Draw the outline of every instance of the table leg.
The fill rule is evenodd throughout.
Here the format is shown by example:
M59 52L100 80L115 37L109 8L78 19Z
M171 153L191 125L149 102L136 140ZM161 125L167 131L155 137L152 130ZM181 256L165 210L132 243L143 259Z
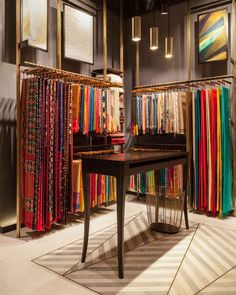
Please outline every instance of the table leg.
M183 164L183 173L184 189L185 193L184 200L184 213L186 229L189 229L188 212L188 167L186 163L184 166Z
M90 216L90 184L89 173L88 173L85 171L83 171L83 182L84 200L84 232L83 249L81 262L84 263L86 258L88 243L89 234Z
M118 252L118 271L119 277L120 279L124 278L124 270L123 272L124 264L124 217L125 205L126 185L126 180L124 176L123 175L118 177L117 178L117 232Z

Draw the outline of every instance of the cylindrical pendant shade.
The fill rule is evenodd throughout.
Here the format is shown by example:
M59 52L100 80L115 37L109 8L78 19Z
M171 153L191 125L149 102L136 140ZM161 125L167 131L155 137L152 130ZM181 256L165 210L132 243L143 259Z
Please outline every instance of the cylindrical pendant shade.
M158 49L158 31L159 31L158 27L151 27L150 30L150 48L151 50L155 50Z
M137 42L141 40L141 17L139 16L135 16L133 17L132 18L132 40Z
M161 14L164 15L168 14L168 7L167 3L162 3L161 8Z
M173 55L173 37L166 37L165 40L165 57L167 58L171 58Z

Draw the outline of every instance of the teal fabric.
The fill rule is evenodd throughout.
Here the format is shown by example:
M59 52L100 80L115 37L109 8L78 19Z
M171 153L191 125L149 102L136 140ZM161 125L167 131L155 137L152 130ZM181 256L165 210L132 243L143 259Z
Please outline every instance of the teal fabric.
M199 150L200 132L200 92L198 89L195 94L195 162L196 173L195 176L195 207L198 208L198 195L199 173Z
M221 107L221 117L222 123L221 121L222 153L222 213L223 217L229 213L232 209L232 185L231 162L231 143L230 138L229 109L229 89L224 87L222 88Z
M141 173L141 193L146 193L146 174L145 173Z

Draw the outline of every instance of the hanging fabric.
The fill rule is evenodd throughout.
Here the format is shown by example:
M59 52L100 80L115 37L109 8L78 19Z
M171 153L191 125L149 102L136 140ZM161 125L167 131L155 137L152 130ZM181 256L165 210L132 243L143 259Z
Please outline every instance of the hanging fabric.
M66 211L67 203L71 201L72 185L71 177L72 159L72 130L71 132L72 120L71 116L72 110L72 83L43 78L30 78L22 80L21 106L22 108L21 119L20 166L21 171L20 192L23 206L23 218L22 222L28 227L38 231L51 228L52 223L59 221L64 217Z
M90 174L90 198L91 202L90 206L92 208L110 203L116 201L116 177L94 174ZM84 196L83 192L82 169L82 160L73 160L73 207L70 212L75 213L84 212Z
M132 110L131 117L131 133L135 135L149 134L152 135L167 133L180 134L185 134L185 114L184 109L186 102L186 92L167 91L163 92L154 93L150 95L143 94L132 98L131 106Z
M129 186L129 190L145 194L146 193L155 194L159 185L165 187L166 192L172 193L177 192L183 190L183 166L181 165L176 165L178 166L174 166L156 171L150 171L146 173L141 173L136 175L132 175L130 178Z
M110 133L116 132L120 130L120 123L119 94L120 90L118 88L102 89L102 90L96 87L87 85L73 85L73 133L89 134L93 133L97 134Z
M195 209L217 216L224 217L230 213L232 209L232 178L231 163L232 159L230 133L229 117L229 89L225 87L212 89L206 89L198 90L193 93L193 104L195 133L194 140L194 181Z

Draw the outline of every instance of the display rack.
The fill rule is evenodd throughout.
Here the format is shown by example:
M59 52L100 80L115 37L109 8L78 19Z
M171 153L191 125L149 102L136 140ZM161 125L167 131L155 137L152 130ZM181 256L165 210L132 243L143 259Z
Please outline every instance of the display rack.
M16 173L17 177L16 190L16 236L21 237L21 216L22 206L20 198L20 146L20 128L21 124L20 120L21 108L20 100L21 96L21 75L31 75L40 77L44 76L51 77L84 84L106 88L115 87L124 87L120 84L111 82L106 79L107 69L107 1L103 0L103 60L104 64L103 79L100 79L64 70L61 69L62 59L62 15L61 13L62 3L68 1L57 0L57 27L56 50L56 68L49 67L30 62L26 62L22 63L21 58L21 51L22 49L20 35L21 37L21 0L16 0L16 88L17 110L17 133L16 137L17 143L17 168ZM120 0L120 69L123 73L124 64L123 66L123 0ZM87 5L84 1L83 5Z
M230 85L232 90L231 95L232 106L235 110L235 99L236 101L235 94L236 96L235 89L235 81L236 77L234 73L234 75L225 75L217 76L188 80L177 81L164 83L145 85L140 85L135 87L131 92L135 95L147 93L153 93L159 91L178 90L182 90L187 91L193 88L198 88L202 86L208 86L210 87L216 85ZM191 97L187 96L186 107L186 150L188 153L188 184L189 184L188 188L188 192L190 199L190 204L192 203L193 183L193 177L192 173L193 169L193 156L192 152L193 148L192 131L192 102ZM234 126L233 117L232 120L232 126Z

